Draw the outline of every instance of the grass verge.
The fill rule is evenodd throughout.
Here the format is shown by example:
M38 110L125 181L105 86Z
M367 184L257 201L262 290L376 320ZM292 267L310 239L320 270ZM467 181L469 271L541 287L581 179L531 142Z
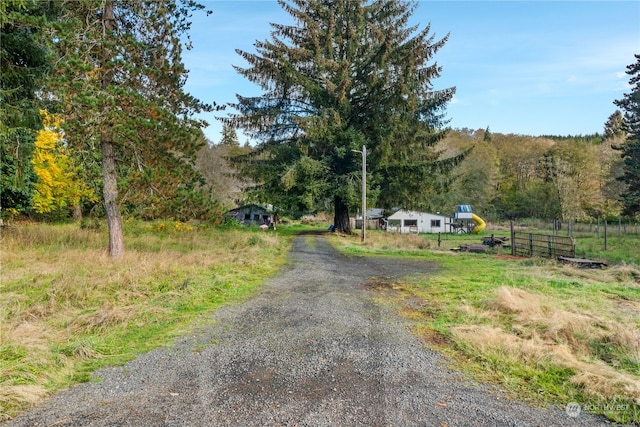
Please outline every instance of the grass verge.
M105 229L84 229L76 225L21 224L3 229L1 239L2 248L0 294L0 421L6 420L51 394L75 383L90 380L92 371L100 367L122 364L139 354L172 341L196 321L208 322L207 314L221 305L241 300L251 294L264 279L274 274L283 262L293 233L260 232L256 229L223 230L171 221L151 223L129 222L125 224L126 255L122 260L113 261L106 255L107 238Z
M591 412L601 414L619 423L640 423L640 260L624 255L636 263L621 263L605 270L584 270L541 259L514 259L503 254L483 254L455 253L446 249L462 243L477 243L478 237L449 237L438 246L432 237L371 232L366 245L362 245L357 236L332 238L332 243L342 251L353 254L384 254L436 260L443 267L440 273L418 283L392 284L393 291L381 293L380 298L397 305L399 312L414 321L415 330L425 341L449 355L459 369L480 380L498 384L514 397L538 403L562 405L575 401Z

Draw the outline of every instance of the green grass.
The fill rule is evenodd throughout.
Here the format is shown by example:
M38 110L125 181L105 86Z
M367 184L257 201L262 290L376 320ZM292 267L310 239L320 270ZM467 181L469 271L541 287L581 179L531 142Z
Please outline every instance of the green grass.
M82 228L77 225L18 224L2 231L2 278L0 292L0 421L9 418L50 394L77 382L91 380L91 373L99 367L121 364L155 347L168 344L188 330L209 320L208 314L219 306L244 300L283 263L293 236L303 231L325 231L325 224L291 224L265 233L256 228L215 229L204 225L170 221L147 223L132 221L125 224L126 256L120 261L110 260L106 254L107 238L104 223ZM462 370L482 380L496 382L520 398L559 404L576 401L619 422L638 422L640 409L622 386L630 379L640 384L640 258L637 236L618 241L611 235L608 250L599 257L603 242L592 236L577 236L579 256L612 260L612 267L602 271L581 270L538 259L505 259L499 249L490 254L453 253L450 249L464 243L479 243L479 235L442 235L439 247L436 235L404 236L369 231L366 245L361 245L359 236L331 238L342 251L357 255L380 254L435 260L441 267L439 273L421 282L399 283L397 305L401 313L415 320L417 334L452 357ZM402 300L409 297L423 301L421 309L404 306ZM606 411L610 402L625 406L626 411Z
M7 419L52 393L78 382L90 380L92 371L100 367L122 364L142 353L171 342L190 328L208 321L208 313L222 305L244 300L268 277L274 274L284 261L293 232L265 232L249 228L221 230L199 224L186 224L172 221L145 223L132 221L125 224L126 255L122 260L112 261L106 254L107 239L105 226L86 228L74 225L17 224L2 231L2 280L0 290L0 421Z
M367 244L362 245L357 236L332 238L333 244L344 252L357 255L392 255L436 261L440 267L439 273L418 283L398 283L397 299L385 302L396 306L401 314L414 320L415 330L428 344L444 351L458 368L477 379L498 384L516 398L549 404L563 405L572 401L580 402L585 407L621 423L640 422L640 320L640 262L638 252L625 249L635 247L637 237L616 244L621 248L614 252L620 261L606 270L583 270L542 259L513 259L500 249L487 254L457 253L450 250L462 243L479 243L480 236L442 235L439 248L435 235L401 236L370 231ZM421 308L415 309L417 299L421 300ZM594 251L585 251L585 255L594 256ZM402 303L409 297L412 304ZM613 401L616 410L609 410Z

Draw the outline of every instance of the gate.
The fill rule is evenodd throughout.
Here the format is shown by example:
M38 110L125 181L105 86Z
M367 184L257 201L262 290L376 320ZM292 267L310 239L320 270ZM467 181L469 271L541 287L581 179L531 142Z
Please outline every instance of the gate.
M563 236L539 234L519 232L512 232L512 254L514 255L530 257L535 256L552 258L556 258L560 256L572 258L575 257L575 242L573 238L569 236Z

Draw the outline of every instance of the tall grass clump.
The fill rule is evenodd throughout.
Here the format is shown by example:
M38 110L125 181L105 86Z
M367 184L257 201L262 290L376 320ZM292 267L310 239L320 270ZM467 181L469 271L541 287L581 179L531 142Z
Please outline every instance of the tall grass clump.
M418 258L438 262L441 268L432 276L417 283L412 281L395 286L399 312L413 320L418 334L428 342L449 354L459 368L481 380L497 383L515 397L563 406L572 401L580 402L583 407L621 423L640 423L640 279L640 260L633 254L603 270L580 269L551 260L516 258L497 248L484 254L475 254L438 250L433 246L434 236L403 236L372 233L367 245L361 245L357 236L333 238L335 246L346 252L360 254L388 254ZM427 249L419 248L415 242L417 238L428 238L432 246ZM463 243L463 237L452 236L447 245ZM479 236L467 236L467 243L479 243Z
M0 295L0 421L5 420L59 389L78 381L86 381L97 367L123 363L138 354L169 341L190 324L222 304L244 298L282 263L290 240L275 233L257 233L241 229L221 230L206 226L172 221L150 223L130 222L125 223L126 254L122 260L113 261L107 254L106 227L83 227L76 225L17 224L3 229L1 239L2 249Z

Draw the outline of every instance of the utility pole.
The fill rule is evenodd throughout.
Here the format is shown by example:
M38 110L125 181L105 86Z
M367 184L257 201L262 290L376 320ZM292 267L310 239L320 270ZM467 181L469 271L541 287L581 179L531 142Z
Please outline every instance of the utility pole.
M365 243L366 237L366 176L366 172L367 168L366 161L367 154L366 145L363 145L362 150L352 150L353 152L357 152L362 153L362 208L361 206L362 212L361 239L361 243Z
M362 209L363 215L362 230L361 239L362 243L365 243L366 227L366 171L367 167L366 162L367 153L365 144L362 148Z

